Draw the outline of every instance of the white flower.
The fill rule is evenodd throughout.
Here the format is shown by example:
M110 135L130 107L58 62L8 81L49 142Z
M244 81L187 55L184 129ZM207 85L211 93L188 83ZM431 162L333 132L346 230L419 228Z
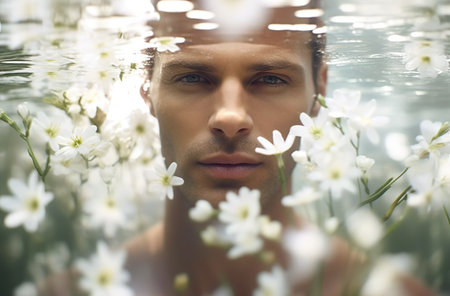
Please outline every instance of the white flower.
M448 70L448 62L442 45L437 41L426 40L428 41L424 41L414 42L405 46L405 51L406 53L404 59L405 64L405 68L410 71L417 70L421 77L429 77L434 78L440 73Z
M98 148L100 141L99 135L96 133L97 129L96 125L91 125L85 128L76 127L70 137L59 136L58 141L61 148L55 152L55 156L59 156L63 159L67 160L72 159L79 155L87 157Z
M25 282L21 284L14 290L14 296L37 296L38 294L37 288L35 284L30 282Z
M257 277L258 285L257 289L253 292L253 296L285 296L289 295L289 285L285 273L280 266L277 265L272 268L271 272L263 272L259 273Z
M321 108L317 117L311 118L308 114L304 112L300 114L300 120L303 125L295 125L291 127L290 134L296 136L301 137L301 149L306 150L310 149L316 141L320 140L325 135L324 131L330 123L328 119L328 113L327 109Z
M414 207L424 207L428 210L432 209L437 210L441 210L442 206L449 204L448 197L450 193L450 155L446 155L435 161L425 159L414 162L407 172L408 180L414 191L408 195L407 204Z
M166 170L165 166L161 162L157 162L154 167L149 176L150 182L150 191L156 191L161 192L162 199L167 196L169 199L173 199L174 194L173 191L173 186L178 186L183 185L184 181L181 177L174 176L177 166L176 162L172 162Z
M29 103L25 102L20 104L17 106L17 112L21 118L25 121L27 121L29 120L31 116L28 104Z
M314 188L309 186L305 186L307 187L303 187L300 191L295 192L293 195L289 195L282 198L282 204L287 207L292 207L300 205L306 205L315 201L321 198L321 194Z
M308 226L300 230L288 229L285 233L283 239L283 246L289 254L291 260L289 262L289 278L295 282L301 281L306 279L313 275L329 255L330 253L330 245L329 240L325 234L315 227L311 226Z
M52 150L55 151L59 149L58 140L59 136L68 134L72 128L71 123L68 117L60 114L49 117L43 112L39 112L33 122L32 129L36 132L36 136L41 140L47 142Z
M31 0L19 0L15 1L10 1L0 4L3 12L1 16L6 18L9 22L38 21L42 21L46 20L50 17L49 12L50 9L49 4L50 2L46 0L38 2Z
M37 229L39 224L45 217L45 208L49 202L53 201L53 194L49 192L45 192L44 183L38 180L38 174L34 171L29 175L28 184L26 184L20 180L12 178L8 180L8 186L13 195L14 196L2 196L0 199L0 208L10 213L5 217L5 225L12 228L17 227L23 224L25 228L28 232L35 232Z
M329 116L336 118L346 118L350 117L350 115L354 113L359 104L361 97L361 91L354 91L343 89L338 89L333 92L333 97L325 99L327 107L329 111Z
M277 221L271 221L269 217L265 215L259 217L258 221L260 228L260 234L265 238L272 240L277 240L279 239L281 235L282 227L281 223Z
M388 118L385 116L375 115L376 107L376 100L372 100L367 103L359 106L354 112L349 115L350 118L349 123L356 131L362 132L366 132L369 140L376 145L379 141L379 136L376 130L376 128L386 125L388 122Z
M81 259L77 260L75 264L81 275L80 282L79 280L80 287L91 295L124 296L129 296L133 295L132 290L126 285L130 278L130 275L123 267L126 257L125 251L118 251L114 252L110 250L104 242L99 242L97 245L97 252L88 260Z
M323 155L323 157L317 159L317 168L307 175L311 180L319 182L321 191L325 193L330 192L334 198L341 198L343 191L355 192L356 188L355 183L356 179L360 176L360 170L355 165L355 157L349 153L341 153L329 154Z
M104 91L99 89L95 86L84 90L80 100L80 103L87 115L91 118L95 117L97 113L97 108L102 109L106 114L107 104L108 102L105 95Z
M412 146L413 153L420 159L431 157L438 158L444 152L450 153L450 138L449 127L448 123L434 122L429 121L431 120L423 120L420 125L421 135L417 136L416 139L418 143Z
M292 153L292 157L296 163L303 165L308 165L309 163L308 154L303 150L298 150L300 151L295 151Z
M246 187L240 187L238 194L231 192L227 192L226 197L226 201L220 202L219 207L221 211L219 215L219 220L227 225L226 229L227 233L232 234L240 233L241 232L248 228L251 229L258 228L255 227L257 219L260 214L260 194L259 190L251 190Z
M384 233L384 229L383 225L378 217L371 211L365 208L361 208L354 212L347 218L346 222L346 226L349 233L353 240L360 246L367 249L373 247L376 243L380 241Z
M333 216L324 221L324 228L327 233L331 234L336 232L340 224L340 222L338 218L334 216Z
M150 40L149 45L150 48L156 48L158 52L167 52L165 51L174 52L179 51L180 49L176 44L185 42L185 38L181 37L155 37Z
M224 229L219 226L208 225L200 234L202 240L206 245L211 246L215 245L219 246L223 245L227 245L231 242L229 242L229 237L225 234Z
M215 212L214 209L208 201L204 200L198 200L195 205L195 207L189 210L189 218L196 222L204 222L208 220L213 216Z
M231 238L233 245L227 254L230 259L235 259L248 254L254 254L261 250L263 246L263 241L258 235L258 229L249 229L248 227L236 235Z
M279 155L290 149L294 142L295 138L293 135L289 134L287 135L286 140L284 140L282 135L281 134L278 130L274 130L273 133L273 144L262 136L257 137L258 140L264 148L257 147L255 150L258 153L266 155Z
M356 164L359 169L361 169L362 172L365 173L375 164L375 160L370 158L363 155L358 155L356 158Z
M405 254L399 254L395 255L385 255L378 257L376 263L370 273L362 288L361 295L364 296L376 296L389 295L404 296L411 295L404 288L404 281L401 279L407 277L409 273L413 268L414 263L411 257Z
M121 182L115 182L109 187L100 180L95 179L84 185L82 190L83 196L86 201L83 204L85 213L87 214L87 222L90 227L97 228L102 228L107 237L113 237L119 228L126 228L129 224L134 212L133 206L131 202L131 193L127 185Z

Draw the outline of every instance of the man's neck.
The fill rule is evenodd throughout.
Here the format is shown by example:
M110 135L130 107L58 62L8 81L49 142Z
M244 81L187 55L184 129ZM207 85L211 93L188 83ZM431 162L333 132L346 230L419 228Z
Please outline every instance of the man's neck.
M164 251L168 269L168 276L172 278L181 273L186 273L189 278L189 295L201 295L210 293L222 283L227 283L232 286L235 295L250 295L256 285L256 276L260 271L269 269L269 265L263 263L258 255L251 255L232 260L227 258L227 251L222 248L205 246L199 235L203 225L197 223L190 220L188 214L190 206L185 198L176 194L173 200L168 200L166 204L166 210L164 224ZM263 214L268 215L273 220L279 221L285 227L295 222L291 219L293 215L290 210L282 206L279 200L275 200L272 204L263 206ZM283 266L285 263L284 255L278 243L266 243L265 250L271 251Z

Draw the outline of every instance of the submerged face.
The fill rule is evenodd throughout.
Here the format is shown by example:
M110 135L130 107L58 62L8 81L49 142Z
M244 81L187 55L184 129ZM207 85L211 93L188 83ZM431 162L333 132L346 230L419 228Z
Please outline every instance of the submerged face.
M177 175L185 180L184 185L176 189L191 202L201 199L205 199L216 205L223 200L227 191L236 190L243 186L260 190L263 207L271 200L280 198L282 191L275 156L264 156L256 153L255 148L260 146L257 137L262 136L272 141L272 131L276 129L286 136L291 126L299 123L299 113L304 112L312 113L315 91L312 70L311 52L305 42L287 43L278 42L258 43L234 42L187 45L178 52L161 54L156 57L148 96L151 102L152 112L159 119L162 149L167 165L173 161L178 163ZM326 71L324 67L319 74L318 85L318 92L323 93L326 79ZM285 152L286 172L289 176L294 166L290 153Z

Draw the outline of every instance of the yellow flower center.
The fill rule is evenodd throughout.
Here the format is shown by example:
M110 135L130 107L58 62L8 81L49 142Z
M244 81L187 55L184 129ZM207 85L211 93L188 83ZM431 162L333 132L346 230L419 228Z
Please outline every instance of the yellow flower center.
M57 129L53 127L48 127L50 128L45 129L46 134L51 138L55 138L57 135Z
M112 276L111 272L107 270L104 270L98 274L97 280L100 286L106 286L110 284L112 280Z
M145 128L142 124L138 124L140 125L137 125L135 129L138 134L144 134L145 130Z
M81 137L79 136L75 136L71 138L72 140L71 146L75 148L77 148L81 146L82 142L83 142Z
M424 56L423 58L422 56L422 62L425 63L429 64L431 60L432 59L428 56Z
M28 208L30 212L34 212L38 210L39 206L39 201L37 197L35 195L28 200L27 207Z
M245 206L244 206L242 207L241 207L239 211L238 216L243 220L247 218L249 214L249 208Z
M165 186L169 186L171 185L170 182L170 177L168 175L164 175L162 178L162 180L161 180L163 185Z
M336 180L340 178L341 174L341 173L338 169L334 169L330 171L330 178L334 180Z

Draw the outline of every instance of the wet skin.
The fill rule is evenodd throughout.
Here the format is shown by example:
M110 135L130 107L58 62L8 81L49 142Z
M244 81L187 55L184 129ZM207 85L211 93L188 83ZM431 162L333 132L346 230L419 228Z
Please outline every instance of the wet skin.
M313 80L310 50L304 38L301 42L291 43L276 42L262 43L231 42L190 45L185 46L179 52L162 54L156 57L148 98L151 104L152 113L157 117L160 125L162 151L168 165L173 161L178 163L177 174L185 180L185 184L176 191L192 203L199 199L206 199L216 205L223 200L227 191L236 190L243 186L260 189L263 207L274 199L279 200L282 190L275 157L256 154L254 149L260 145L256 139L260 135L272 141L272 130L279 129L285 137L291 126L299 123L299 113L304 112L313 113L315 91ZM326 79L326 70L323 66L318 78L318 92L324 94ZM294 165L288 151L285 155L286 174L290 175ZM298 142L292 149L298 148Z

